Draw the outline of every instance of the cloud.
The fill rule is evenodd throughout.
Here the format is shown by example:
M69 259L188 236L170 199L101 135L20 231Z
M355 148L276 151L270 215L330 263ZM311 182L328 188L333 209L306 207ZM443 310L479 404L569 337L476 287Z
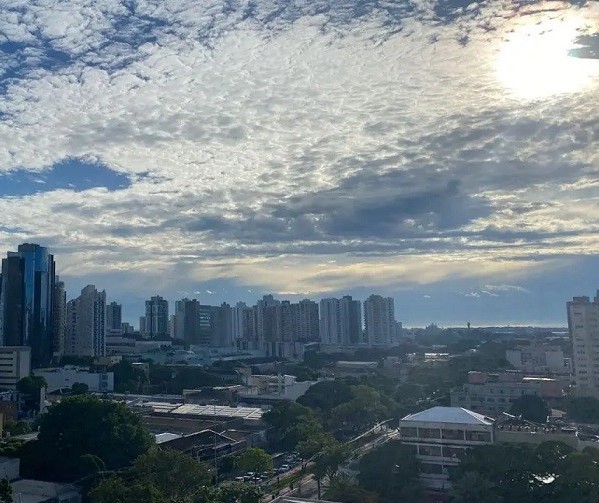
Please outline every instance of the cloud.
M139 1L135 5L117 0L76 0L67 3L9 0L0 7L0 171L48 179L65 160L79 159L80 181L90 174L91 165L102 166L128 183L116 190L108 183L50 185L0 198L0 249L10 249L22 240L37 240L53 248L63 272L72 276L131 271L149 277L221 279L288 292L329 292L354 284L391 289L471 277L478 295L508 295L503 275L529 275L554 266L560 257L594 254L599 246L596 173L599 108L592 89L530 101L513 96L502 85L494 64L507 36L523 21L542 24L557 19L580 20L581 26L592 16L592 8L557 5L545 12L540 2L464 1L355 2L351 1ZM591 48L595 39L580 39Z

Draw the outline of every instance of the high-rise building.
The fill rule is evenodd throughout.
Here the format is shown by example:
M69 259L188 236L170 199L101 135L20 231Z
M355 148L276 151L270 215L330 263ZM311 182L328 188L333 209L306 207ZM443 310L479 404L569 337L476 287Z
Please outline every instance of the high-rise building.
M54 312L53 316L54 330L53 329L54 342L53 349L54 355L59 357L64 354L67 319L67 306L65 286L64 282L59 280L58 275L56 278L53 302L54 306L53 308Z
M369 346L379 346L388 347L393 345L396 341L396 324L394 312L394 302L392 298L384 298L379 295L372 295L364 301L364 316L366 337L366 341Z
M168 301L159 296L155 296L145 302L145 307L146 311L145 318L145 334L151 338L167 338L169 335L169 314Z
M98 291L94 285L87 285L81 292L79 297L67 302L67 332L65 348L65 354L80 356L89 356L93 357L106 356L106 291Z
M359 301L353 300L351 296L345 296L341 299L333 298L326 298L321 300L320 305L320 339L323 345L340 346L361 344L362 340L361 306Z
M212 346L226 348L233 346L233 335L232 318L233 312L231 306L226 303L222 303L221 306L213 307L212 312Z
M106 329L112 331L122 331L122 306L114 301L106 306Z
M304 342L319 341L319 307L317 303L308 299L304 299L298 303L298 320L297 340Z
M346 345L353 345L363 343L362 328L361 302L357 300L353 300L351 296L344 296L339 300L340 318L341 331Z
M248 307L245 303L239 302L232 309L232 333L234 344L238 349L258 349L256 318L256 309L252 307Z
M320 301L320 340L323 345L336 346L340 346L344 345L344 340L340 325L341 321L340 312L339 299L335 298L325 298Z
M7 257L2 262L2 284L0 294L3 344L7 346L30 346L32 367L44 366L50 362L53 354L54 340L53 299L55 288L55 265L53 255L49 254L47 248L35 244L26 243L19 245L17 252L8 252Z
M575 393L580 396L593 396L599 398L599 290L592 302L587 296L575 297L567 303L568 325L573 351L573 367L576 384Z

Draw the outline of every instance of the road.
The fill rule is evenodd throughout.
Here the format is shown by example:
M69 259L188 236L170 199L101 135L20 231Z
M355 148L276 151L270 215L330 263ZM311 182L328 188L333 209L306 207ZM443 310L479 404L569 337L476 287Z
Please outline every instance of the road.
M293 484L293 489L289 488L288 486L273 494L268 494L263 497L263 502L275 502L280 500L284 496L293 496L307 498L317 496L317 483L311 473L305 473L307 474ZM365 454L371 450L389 441L398 437L399 433L394 429L385 432L371 441L353 450L348 459L340 469L341 472L344 468L348 469L351 464L356 462ZM285 473L285 478L301 470L301 464L295 469ZM321 486L323 490L328 485L327 480L323 480ZM350 443L363 436L363 435L349 442Z

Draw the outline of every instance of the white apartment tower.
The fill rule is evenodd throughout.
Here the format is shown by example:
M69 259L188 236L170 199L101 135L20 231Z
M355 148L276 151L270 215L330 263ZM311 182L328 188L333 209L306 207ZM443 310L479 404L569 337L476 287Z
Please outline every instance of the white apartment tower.
M366 335L366 339L369 346L377 346L388 347L393 345L396 341L396 324L394 310L394 301L391 297L385 298L379 295L372 295L364 301L364 318Z
M599 398L599 291L592 302L587 296L575 297L567 303L568 324L573 350L573 363L576 386L576 394L580 396L593 396Z
M67 331L65 347L65 354L79 356L90 356L94 357L105 356L106 350L105 334L106 330L106 291L98 291L94 285L87 285L81 292L79 297L68 302L67 307Z

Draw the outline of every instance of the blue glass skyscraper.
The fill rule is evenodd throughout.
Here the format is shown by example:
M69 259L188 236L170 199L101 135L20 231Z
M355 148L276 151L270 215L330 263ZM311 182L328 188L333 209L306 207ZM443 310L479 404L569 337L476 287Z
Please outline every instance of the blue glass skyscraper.
M46 366L51 360L53 353L53 299L55 284L55 265L53 255L49 254L47 248L34 244L26 243L19 246L17 252L9 252L7 258L2 260L2 279L0 291L0 302L2 306L2 330L3 346L31 346L32 367Z

